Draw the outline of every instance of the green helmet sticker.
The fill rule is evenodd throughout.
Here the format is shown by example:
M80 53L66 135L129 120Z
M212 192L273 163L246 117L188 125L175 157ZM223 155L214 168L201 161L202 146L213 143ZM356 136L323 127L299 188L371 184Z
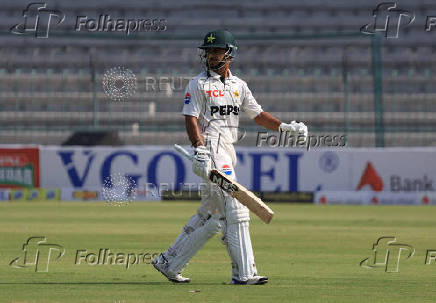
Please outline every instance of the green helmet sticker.
M213 36L212 32L207 38L207 43L213 43L213 40L217 39Z

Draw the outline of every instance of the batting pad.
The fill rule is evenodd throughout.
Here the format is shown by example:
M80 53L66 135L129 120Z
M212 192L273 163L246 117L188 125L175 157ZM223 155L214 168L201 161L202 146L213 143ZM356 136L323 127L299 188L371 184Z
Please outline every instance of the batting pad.
M190 218L190 222L185 226L173 245L168 250L167 255L174 256L168 260L169 262L168 272L174 274L180 273L189 261L205 243L219 231L221 226L218 219L213 216L209 217L207 220L203 219L197 214Z
M226 229L225 238L225 242L227 245L228 252L232 261L232 269L233 277L240 281L246 281L251 278L256 274L256 269L255 265L253 252L249 230L249 221L234 223L227 224ZM234 277L237 272L238 276Z

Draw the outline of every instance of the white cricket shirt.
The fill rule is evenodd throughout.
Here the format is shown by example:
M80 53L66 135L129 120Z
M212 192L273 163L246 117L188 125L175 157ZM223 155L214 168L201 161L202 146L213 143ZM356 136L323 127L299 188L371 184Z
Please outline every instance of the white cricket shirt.
M237 141L238 137L239 117L241 108L245 112L253 119L263 111L261 107L256 101L246 83L246 82L235 76L229 71L229 76L225 79L224 84L220 79L220 75L212 71L208 72L204 71L191 80L186 87L184 103L182 114L197 117L199 120L200 129L205 139L212 138L218 138L228 143L233 143Z

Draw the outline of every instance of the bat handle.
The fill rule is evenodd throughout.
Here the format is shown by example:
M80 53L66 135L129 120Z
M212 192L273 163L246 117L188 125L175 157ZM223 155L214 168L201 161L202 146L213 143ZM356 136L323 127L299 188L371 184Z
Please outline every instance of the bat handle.
M192 161L193 157L190 155L188 151L181 146L177 144L174 144L174 149L185 157L189 160Z

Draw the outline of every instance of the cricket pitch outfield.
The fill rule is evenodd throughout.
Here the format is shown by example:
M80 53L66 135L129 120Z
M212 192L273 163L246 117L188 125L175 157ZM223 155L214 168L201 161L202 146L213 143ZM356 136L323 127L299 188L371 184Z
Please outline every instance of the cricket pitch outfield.
M273 204L276 216L268 226L252 215L251 232L256 262L260 274L269 276L269 283L261 286L246 286L228 285L231 269L228 255L218 236L212 238L192 260L183 273L193 281L188 285L174 285L168 281L149 264L152 256L168 248L199 204L194 202L134 203L124 207L113 207L102 202L88 203L48 202L1 202L0 207L0 302L244 302L433 302L436 297L436 206L328 206L293 204ZM387 266L374 263L374 249L383 262L388 249L390 266L397 264L398 272L386 272ZM383 240L372 250L379 237L396 236L395 244L404 245L405 251ZM365 266L359 266L365 258L369 258ZM393 257L399 252L399 263Z

